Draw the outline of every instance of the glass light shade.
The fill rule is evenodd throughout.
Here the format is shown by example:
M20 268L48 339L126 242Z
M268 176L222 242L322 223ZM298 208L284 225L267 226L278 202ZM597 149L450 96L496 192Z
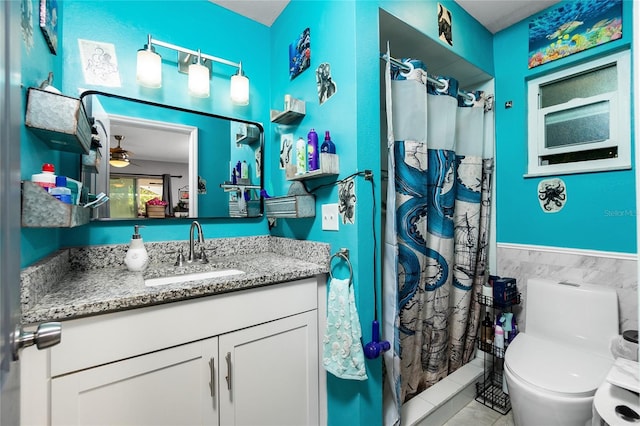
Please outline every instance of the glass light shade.
M232 102L238 105L248 105L249 101L249 80L246 76L237 74L231 77L230 91L230 95Z
M137 83L143 86L151 88L160 88L162 83L161 64L161 56L151 50L146 49L142 49L137 51L137 75L136 73Z
M203 65L197 64L189 64L188 85L189 93L193 96L205 98L210 96L210 86L209 69Z
M128 159L112 159L108 161L111 166L120 168L128 166L130 164Z

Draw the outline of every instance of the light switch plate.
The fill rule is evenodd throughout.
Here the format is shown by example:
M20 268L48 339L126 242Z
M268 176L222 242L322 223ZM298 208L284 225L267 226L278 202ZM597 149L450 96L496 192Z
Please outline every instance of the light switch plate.
M339 230L339 215L338 204L323 204L322 207L322 230L337 231Z

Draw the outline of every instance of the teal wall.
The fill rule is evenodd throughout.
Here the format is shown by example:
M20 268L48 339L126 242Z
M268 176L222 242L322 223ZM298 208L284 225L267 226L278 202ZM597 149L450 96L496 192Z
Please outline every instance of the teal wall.
M493 75L494 63L493 51L491 47L493 39L492 34L481 25L454 1L418 0L399 1L395 0L378 0L379 6L386 11L418 30L431 39L440 41L443 46L447 46L450 50L490 75ZM444 5L452 14L452 32L453 46L449 46L439 40L437 21L437 3ZM393 56L393 45L390 50Z
M27 88L32 87L39 87L41 82L46 79L50 71L54 73L54 85L59 88L61 80L62 70L61 56L51 54L39 27L39 0L34 0L30 2L32 12L30 21L30 25L32 29L31 42L25 42L23 33L21 69L21 84L23 88L23 103L21 109L26 110ZM20 140L21 152L21 180L30 180L32 174L40 172L43 163L53 163L57 172L76 172L67 168L69 158L74 155L57 151L51 151L48 146L27 128L23 126L21 130ZM57 249L60 243L60 233L58 229L47 229L23 228L21 235L21 265L25 266ZM60 19L58 30L62 29ZM59 42L58 49L62 47ZM23 19L27 18L23 13Z
M267 189L276 196L286 193L289 183L277 165L281 133L294 133L294 139L305 136L314 127L322 140L324 130L330 130L340 159L340 177L305 181L307 188L312 189L322 185L328 186L315 191L317 216L313 219L279 220L273 235L329 242L334 253L341 247L348 247L353 266L356 301L365 343L371 341L371 322L374 317L374 287L380 292L381 243L380 238L381 197L380 184L380 103L379 98L380 74L378 13L380 7L409 23L429 37L437 39L437 1L292 1L271 28L272 46L272 62L271 109L282 109L284 94L306 101L306 115L301 121L289 126L274 125L266 140ZM363 382L343 380L328 374L328 408L330 425L382 424L382 358L367 362L368 380ZM454 14L457 24L454 28L455 52L485 71L493 72L492 35L464 12L455 2L443 1ZM371 183L360 176L355 178L356 196L356 219L353 225L340 225L340 232L322 231L320 214L321 204L338 203L337 185L332 185L335 181L366 169L374 170L375 213ZM311 67L291 81L288 72L288 47L307 26L311 34ZM324 61L331 65L332 77L338 87L337 93L321 106L318 102L315 81L315 70ZM343 278L340 261L333 261L335 275ZM378 236L376 249L376 267L374 276L374 234Z
M559 213L543 214L537 200L537 186L542 177L530 178L522 177L527 171L527 81L568 66L629 46L633 39L632 16L632 1L624 0L623 5L623 38L528 70L528 19L495 34L494 42L496 101L496 140L497 242L502 243L514 243L631 253L636 253L636 208L634 170L600 172L559 176L565 181L567 189L567 203ZM513 109L504 109L505 101L513 101Z
M373 139L362 133L358 121L358 84L363 82L356 78L358 53L354 41L357 37L355 24L356 16L355 2L293 1L272 26L272 82L271 105L272 109L282 109L285 93L306 101L306 115L300 122L290 126L274 126L267 138L266 164L271 165L268 177L277 196L285 193L290 183L284 179L284 171L277 167L280 133L294 133L294 140L301 136L306 140L309 129L314 128L322 141L325 130L329 130L340 159L340 179L364 169L379 170L379 154L372 151L366 160L359 155L359 147L370 142L372 147L377 145L379 126L374 120L370 125ZM321 204L338 203L337 185L331 185L337 178L327 178L305 181L306 187L310 189L326 184L330 186L316 191L316 217L308 219L279 220L272 233L276 235L329 242L332 253L343 247L350 249L350 258L355 272L354 285L364 342L370 341L373 308L371 196L371 184L360 177L356 177L356 221L354 225L340 224L340 232L321 231ZM363 382L339 379L327 374L329 424L379 424L381 420L381 360L367 362L368 380ZM288 47L307 26L311 36L311 66L291 81L288 70ZM337 85L337 93L322 105L318 101L315 76L315 70L323 62L330 63L332 79ZM368 102L377 102L377 78L366 83L370 89ZM336 277L348 277L347 271L340 270L341 262L334 261ZM370 30L376 32L377 16Z

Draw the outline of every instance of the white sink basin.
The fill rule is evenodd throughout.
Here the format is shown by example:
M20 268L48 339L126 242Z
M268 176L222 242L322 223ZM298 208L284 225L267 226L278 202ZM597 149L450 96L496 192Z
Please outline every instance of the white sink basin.
M144 284L147 286L158 286L205 279L223 277L242 274L246 272L235 269L226 269L224 270L218 270L170 276L146 279Z

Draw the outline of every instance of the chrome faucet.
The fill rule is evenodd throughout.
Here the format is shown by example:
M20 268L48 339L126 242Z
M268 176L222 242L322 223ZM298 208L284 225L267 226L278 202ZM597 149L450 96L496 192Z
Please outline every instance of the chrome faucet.
M197 260L201 263L209 263L205 253L204 241L204 237L203 232L201 226L198 221L193 221L190 227L189 236L189 254L187 260L188 263L191 263ZM194 249L195 242L194 241L194 228L197 228L198 236L199 253L196 253Z

